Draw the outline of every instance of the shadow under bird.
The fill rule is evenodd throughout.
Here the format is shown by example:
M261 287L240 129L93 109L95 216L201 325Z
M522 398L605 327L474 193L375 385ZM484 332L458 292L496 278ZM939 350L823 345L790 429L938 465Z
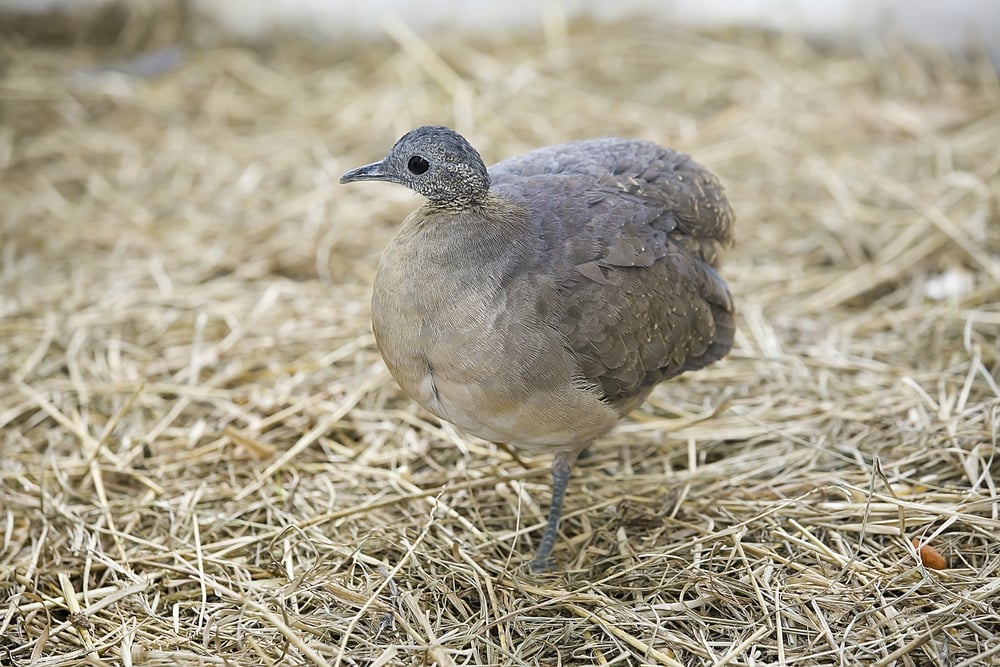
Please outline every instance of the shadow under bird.
M732 348L735 312L730 291L715 269L721 249L731 244L734 215L718 179L686 155L647 141L605 138L549 146L500 162L487 169L477 151L461 135L443 126L423 126L404 134L383 160L346 172L339 182L387 181L410 187L428 201L407 217L381 256L374 283L372 311L374 333L384 361L404 392L437 416L487 440L554 454L551 503L546 528L530 566L536 571L549 570L570 472L578 454L644 401L657 383L716 362Z

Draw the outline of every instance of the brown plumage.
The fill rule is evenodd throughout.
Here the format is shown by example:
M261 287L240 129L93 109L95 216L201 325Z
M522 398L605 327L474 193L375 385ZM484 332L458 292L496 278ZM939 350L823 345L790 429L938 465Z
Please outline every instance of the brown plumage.
M646 141L605 138L546 147L500 162L487 170L477 152L460 135L445 127L428 126L414 129L399 140L383 161L347 172L340 181L385 180L411 187L429 201L407 217L379 261L373 293L373 326L381 355L404 391L431 412L485 439L554 453L552 504L547 527L532 564L535 571L549 567L569 474L577 455L647 397L656 383L720 360L731 348L734 331L731 293L715 270L721 249L731 243L734 216L718 179L685 155Z

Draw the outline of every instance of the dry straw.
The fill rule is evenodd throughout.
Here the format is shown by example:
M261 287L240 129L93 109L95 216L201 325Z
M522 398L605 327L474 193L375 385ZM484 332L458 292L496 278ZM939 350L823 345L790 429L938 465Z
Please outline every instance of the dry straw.
M425 41L391 20L387 42L331 51L288 41L256 51L231 46L189 50L181 64L159 76L132 78L102 68L129 49L12 38L2 49L0 153L0 663L22 665L302 665L764 664L985 665L1000 662L1000 520L996 485L1000 354L1000 90L995 70L981 57L957 58L896 44L868 43L861 54L821 50L796 39L745 32L698 34L643 24L565 26L552 17L545 33L488 39L450 35ZM403 399L378 360L368 320L368 291L379 250L416 199L400 187L340 188L335 178L348 167L375 159L406 129L427 121L456 125L492 161L546 143L605 134L651 138L691 153L722 175L739 215L738 243L723 266L742 313L737 346L725 363L660 387L642 410L596 447L574 472L557 560L564 571L534 578L521 569L539 536L548 494L548 462L464 437ZM926 544L946 558L944 570L923 565Z

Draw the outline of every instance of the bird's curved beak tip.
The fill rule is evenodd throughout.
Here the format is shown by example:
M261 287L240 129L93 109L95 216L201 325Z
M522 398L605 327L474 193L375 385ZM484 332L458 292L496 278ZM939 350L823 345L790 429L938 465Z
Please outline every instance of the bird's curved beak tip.
M384 167L384 163L380 161L353 169L342 175L339 180L340 185L358 181L375 180L388 180L388 176Z

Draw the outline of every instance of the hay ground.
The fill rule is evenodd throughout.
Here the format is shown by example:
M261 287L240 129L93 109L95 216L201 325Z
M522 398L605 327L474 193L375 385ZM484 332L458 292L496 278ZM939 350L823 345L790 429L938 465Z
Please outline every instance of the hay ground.
M565 26L554 20L542 34L490 39L450 36L423 42L391 23L392 42L328 51L288 43L257 50L225 46L190 50L181 66L155 78L131 79L85 68L117 58L123 49L12 42L3 47L0 222L0 664L563 665L973 665L1000 664L1000 520L996 487L1000 352L1000 89L995 69L980 57L956 58L895 43L868 43L861 54L820 50L795 38L740 32L697 34L648 25ZM724 363L659 387L647 404L580 462L571 484L555 573L534 577L522 569L538 538L548 500L548 458L517 457L441 425L402 396L378 359L370 332L368 294L378 253L417 197L398 187L336 185L340 172L380 156L403 131L427 121L455 125L492 161L555 141L609 134L649 138L687 151L722 175L739 216L737 244L723 264L742 315L736 348ZM924 565L912 541L945 557L943 570Z

